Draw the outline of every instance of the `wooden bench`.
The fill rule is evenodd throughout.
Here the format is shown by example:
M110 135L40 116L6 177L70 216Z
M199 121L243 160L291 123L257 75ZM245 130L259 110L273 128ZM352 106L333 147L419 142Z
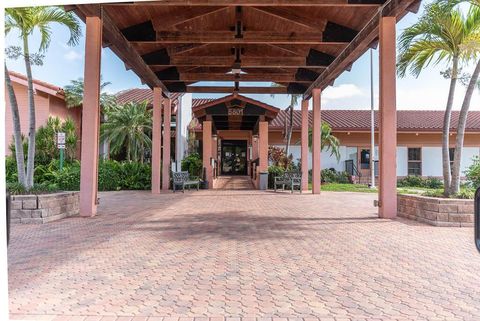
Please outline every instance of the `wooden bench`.
M291 191L293 194L295 187L299 186L298 187L300 193L302 192L301 185L302 180L302 176L300 172L294 171L288 171L283 174L284 175L274 177L274 189L276 193L278 187L276 186L281 185L284 191L287 186Z
M182 172L174 172L172 173L173 187L173 191L175 194L176 190L177 185L178 186L182 186L182 191L184 194L185 190L185 187L196 186L197 191L199 190L200 182L200 180L196 178L190 178L189 172L185 171L180 171Z

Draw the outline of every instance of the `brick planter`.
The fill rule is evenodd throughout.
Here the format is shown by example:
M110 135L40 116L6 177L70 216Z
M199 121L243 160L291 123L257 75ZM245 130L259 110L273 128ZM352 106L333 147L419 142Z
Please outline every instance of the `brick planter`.
M14 195L11 199L11 222L16 223L45 223L57 220L66 217L76 215L79 213L79 192L62 192L60 193L38 195Z
M474 218L474 200L454 199L447 199L414 195L397 195L398 211L398 216L420 221L428 224L436 226L469 227L473 226Z

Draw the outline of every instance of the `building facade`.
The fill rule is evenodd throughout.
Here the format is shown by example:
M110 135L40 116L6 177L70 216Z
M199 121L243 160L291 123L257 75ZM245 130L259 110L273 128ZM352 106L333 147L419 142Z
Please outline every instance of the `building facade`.
M81 108L67 108L65 101L64 92L62 88L42 81L33 79L36 120L36 129L45 125L49 117L57 117L62 120L70 118L74 121L77 129L78 138L81 134ZM28 95L27 91L28 87L26 75L11 71L9 73L17 101L19 111L21 131L26 136L28 135L29 119ZM10 152L8 146L13 142L13 125L11 107L7 89L5 87L5 143L7 156Z

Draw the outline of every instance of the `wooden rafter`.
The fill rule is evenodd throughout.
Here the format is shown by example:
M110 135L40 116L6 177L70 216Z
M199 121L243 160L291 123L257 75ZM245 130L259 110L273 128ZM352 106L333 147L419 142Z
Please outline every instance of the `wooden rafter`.
M224 44L302 44L309 45L330 44L335 45L349 42L347 41L323 41L323 32L297 32L255 31L245 31L242 38L235 38L234 32L228 31L157 31L156 40L139 40L129 39L134 43L151 43L166 44L183 43Z
M228 8L226 5L221 7L199 7L194 10L185 10L185 8L180 8L173 14L167 16L155 17L151 20L154 28L158 27L160 29L164 30L168 30L173 29L177 25L189 22L196 19L202 18L211 14L219 12Z
M262 73L246 74L234 75L236 74L216 73L181 73L178 79L173 80L169 79L163 79L160 77L164 82L173 82L177 81L188 82L213 81L230 81L253 82L281 82L288 83L292 82L311 83L311 81L304 79L296 80L295 74L289 73L268 74Z
M265 1L259 0L159 0L155 1L136 1L125 3L109 3L108 6L126 6L149 5L178 6L281 6L298 7L325 6L329 7L334 6L377 6L382 3L382 1L372 0L263 0Z
M235 87L223 86L189 86L185 89L187 93L231 93L235 91ZM239 87L238 93L262 94L287 94L287 87Z
M323 19L314 19L300 15L295 12L295 8L275 7L249 7L252 9L256 10L273 17L280 19L285 22L299 26L304 27L321 32L325 29L327 21Z

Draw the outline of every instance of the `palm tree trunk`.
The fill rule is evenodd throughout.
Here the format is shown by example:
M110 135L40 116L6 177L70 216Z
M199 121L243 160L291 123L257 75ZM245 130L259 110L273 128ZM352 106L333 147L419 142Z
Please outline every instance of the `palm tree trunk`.
M450 167L449 144L450 125L453 102L456 84L457 83L458 57L454 57L452 64L452 71L449 91L446 108L444 115L443 127L442 136L442 158L443 168L444 190L444 195L449 198L450 194L451 174Z
M450 189L450 194L457 194L460 189L460 170L465 131L468 114L469 109L472 96L477 84L480 74L480 59L475 68L468 85L464 98L460 112L458 122L457 131L456 142L452 172L452 179Z
M29 138L28 151L26 179L27 187L25 188L30 189L33 185L34 168L35 158L35 132L36 128L35 113L35 107L33 85L33 80L31 68L31 64L29 54L28 40L28 36L24 34L23 38L24 52L24 57L27 76L28 86L29 117L29 132L28 136Z
M15 154L17 166L18 181L22 186L26 186L25 167L24 160L25 162L24 155L23 144L21 132L20 118L18 109L18 105L15 94L8 71L7 67L5 62L5 80L9 96L13 124L14 132Z
M143 164L144 162L144 142L142 138L141 143L140 158L140 163Z
M130 138L128 138L127 141L127 152L126 150L127 157L127 161L130 162L131 160L131 149Z

